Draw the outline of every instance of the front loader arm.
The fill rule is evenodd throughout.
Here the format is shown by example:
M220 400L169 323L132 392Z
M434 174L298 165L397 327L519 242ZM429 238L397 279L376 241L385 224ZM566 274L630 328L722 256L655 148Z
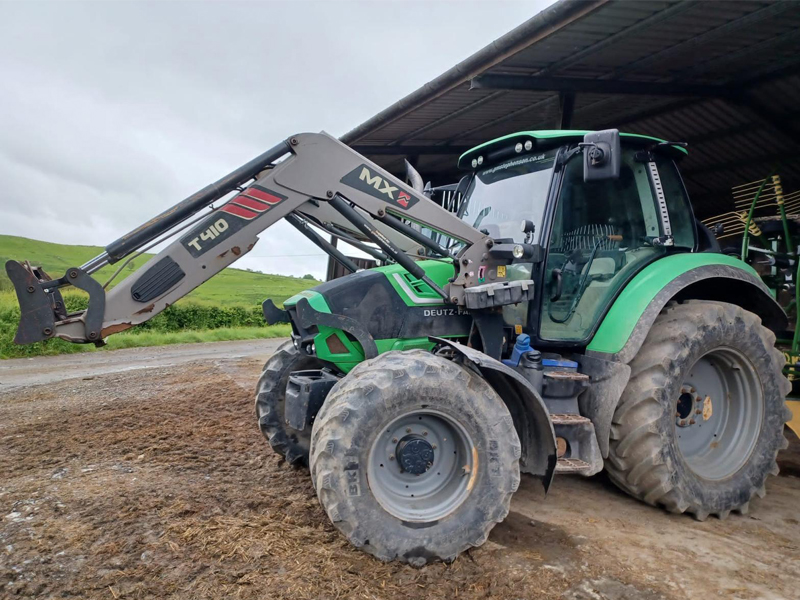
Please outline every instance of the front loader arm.
M286 216L294 220L312 215L311 222L349 222L351 230L376 243L383 251L409 271L427 280L425 274L394 240L411 238L405 248L438 247L399 219L413 221L464 242L457 257L448 257L455 262L455 276L444 290L428 279L428 284L448 302L466 305L465 290L490 280L502 284L504 271L496 267L510 263L510 257L500 257L491 252L493 241L328 134L298 134L264 155L187 199L108 246L105 252L82 267L70 268L62 279L52 280L27 264L9 261L6 269L16 289L22 314L15 342L26 343L57 337L75 342L98 342L109 335L147 321L251 250L258 240L258 234ZM102 265L116 263L235 189L241 192L184 232L171 244L107 293L90 275ZM72 284L89 292L89 309L69 316L55 307L61 298L58 289ZM244 189L242 180L254 182Z

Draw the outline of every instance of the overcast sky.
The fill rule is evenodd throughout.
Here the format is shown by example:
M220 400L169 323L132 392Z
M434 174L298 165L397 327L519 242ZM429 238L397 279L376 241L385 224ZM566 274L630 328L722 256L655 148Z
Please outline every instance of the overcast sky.
M295 132L325 130L338 137L532 16L551 0L486 2L140 2L0 2L0 232L60 243L104 245ZM324 275L327 257L286 223L280 223L263 233L256 248L234 266L290 275Z

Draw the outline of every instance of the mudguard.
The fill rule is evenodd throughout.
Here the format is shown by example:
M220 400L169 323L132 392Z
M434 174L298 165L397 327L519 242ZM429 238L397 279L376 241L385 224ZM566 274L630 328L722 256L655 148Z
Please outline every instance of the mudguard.
M598 329L584 355L574 357L581 365L581 371L590 375L593 384L579 399L581 413L593 421L603 457L607 457L612 417L630 376L629 363L639 351L655 320L668 303L675 300L713 300L735 304L759 316L765 326L776 332L781 332L787 325L786 314L772 296L770 291L752 268L737 258L715 253L687 253L662 258L644 269L631 280L617 298Z
M429 336L430 341L450 348L463 360L477 369L503 400L508 408L514 421L522 446L521 471L541 479L544 489L548 490L554 476L557 459L556 441L553 427L548 410L541 397L526 379L511 368L481 352L447 339Z
M586 355L627 364L638 352L656 318L667 303L673 300L713 300L735 304L760 316L765 326L776 332L781 332L787 325L786 314L772 296L770 291L751 267L737 258L715 253L689 253L665 257L646 267L630 281L615 300L587 348Z

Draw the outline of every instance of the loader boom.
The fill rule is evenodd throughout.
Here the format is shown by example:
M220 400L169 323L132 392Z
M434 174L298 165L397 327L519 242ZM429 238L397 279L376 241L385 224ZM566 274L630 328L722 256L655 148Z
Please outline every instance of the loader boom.
M107 336L145 322L250 251L257 242L259 234L284 217L300 228L309 223L328 223L334 218L349 223L353 236L376 243L386 255L426 283L447 302L472 308L485 308L485 298L477 306L470 306L464 290L482 285L492 307L498 304L485 276L491 272L491 287L505 285L502 266L512 262L508 250L493 253L494 241L326 133L304 133L292 137L109 245L104 253L80 267L70 268L62 278L53 281L40 270L12 260L5 266L17 292L22 314L15 342L29 343L55 337L78 343L99 342ZM107 293L90 275L105 264L117 263L180 225L184 228L177 239ZM430 280L409 255L424 247L455 265L455 276L443 288ZM65 315L58 288L71 284L90 293L89 309L80 313ZM411 221L463 242L455 257L401 221ZM185 226L188 219L236 189L241 192L190 227ZM405 245L396 243L397 239L409 240ZM340 262L343 256L330 252Z

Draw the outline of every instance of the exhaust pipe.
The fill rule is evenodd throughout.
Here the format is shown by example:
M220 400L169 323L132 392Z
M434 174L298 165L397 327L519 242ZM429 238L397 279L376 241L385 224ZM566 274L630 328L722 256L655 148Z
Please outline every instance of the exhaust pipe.
M424 184L422 176L419 173L411 164L407 159L404 160L406 168L406 176L412 188L419 193L423 193L424 189Z

